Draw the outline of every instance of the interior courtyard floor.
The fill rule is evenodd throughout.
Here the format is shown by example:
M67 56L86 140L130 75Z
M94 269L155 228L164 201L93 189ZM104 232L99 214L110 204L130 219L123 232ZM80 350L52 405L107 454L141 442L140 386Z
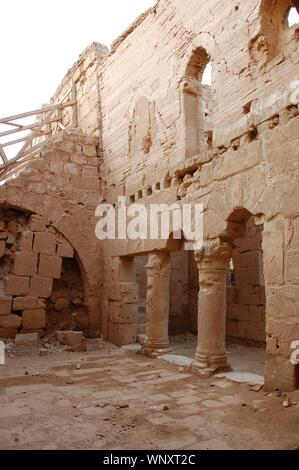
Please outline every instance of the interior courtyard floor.
M264 384L265 353L265 349L260 348L228 343L226 346L226 351L229 363L233 371L231 372L219 374L238 382L245 382L260 384ZM186 362L186 364L191 363L195 355L197 343L197 336L189 333L170 337L171 355L190 358Z
M299 391L287 394L267 393L262 389L258 391L249 385L236 383L224 378L215 377L203 378L194 373L167 362L147 358L100 341L98 347L83 353L54 352L45 357L37 355L19 357L9 354L5 365L0 367L0 449L158 449L299 449ZM282 405L287 399L291 402L289 408ZM185 348L180 346L178 353Z

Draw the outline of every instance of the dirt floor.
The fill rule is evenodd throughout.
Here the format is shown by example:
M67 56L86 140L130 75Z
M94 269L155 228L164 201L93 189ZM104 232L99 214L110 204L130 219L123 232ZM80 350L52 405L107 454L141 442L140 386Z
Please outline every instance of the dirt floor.
M268 394L262 390L254 392L248 384L237 384L223 378L204 379L179 367L160 360L146 358L99 341L93 343L94 347L84 353L54 352L45 357L7 357L6 366L0 366L0 449L195 449L299 449L299 391L287 395L278 393ZM290 406L285 408L282 403L290 399Z

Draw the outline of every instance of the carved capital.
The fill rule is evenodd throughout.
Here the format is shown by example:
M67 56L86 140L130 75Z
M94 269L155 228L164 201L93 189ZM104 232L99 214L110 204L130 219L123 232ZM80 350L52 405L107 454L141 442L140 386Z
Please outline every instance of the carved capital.
M170 268L170 256L169 252L155 252L149 253L148 262L145 268L148 274L161 274L166 271L167 272Z
M232 255L232 246L228 242L224 242L218 239L214 240L205 241L202 248L195 252L195 259L198 265L199 269L205 266L210 267L214 266L219 269L223 267L224 270Z

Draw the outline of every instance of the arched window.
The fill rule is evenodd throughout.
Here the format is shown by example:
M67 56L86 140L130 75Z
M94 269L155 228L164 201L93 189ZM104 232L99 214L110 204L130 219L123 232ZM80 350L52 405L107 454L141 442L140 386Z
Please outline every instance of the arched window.
M211 116L212 113L211 98L212 68L209 55L204 49L200 47L194 51L187 65L185 76L183 82L183 96L184 116L185 138L185 157L190 158L195 156L203 150L207 148L212 139Z
M263 66L277 56L280 51L284 51L285 46L290 42L289 29L299 22L299 0L262 0L260 5L259 16L259 22L258 33L249 41L249 51L252 62L260 66Z
M295 6L290 8L288 13L287 20L289 28L297 24L299 24L299 1L296 8Z

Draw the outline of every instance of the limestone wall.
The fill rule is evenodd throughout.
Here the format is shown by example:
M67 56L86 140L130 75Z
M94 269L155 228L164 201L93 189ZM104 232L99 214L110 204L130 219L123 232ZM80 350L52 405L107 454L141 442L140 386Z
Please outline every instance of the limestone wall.
M69 316L68 323L73 323L73 328L76 328L77 305L70 305L76 301L82 306L84 297L80 297L80 290L70 298L62 297L58 298L53 296L54 280L58 281L63 277L62 268L63 260L74 258L74 249L64 237L40 216L23 213L11 209L2 211L1 215L0 230L1 245L3 248L0 263L0 337L14 337L18 331L30 332L37 331L42 335L49 330L49 325L54 322L45 299L50 299L54 301L54 310L59 311L59 318L56 329L62 329L66 325L61 321L64 315ZM88 333L88 317L86 312L85 329Z
M14 305L15 297L27 297L23 306L15 311L25 313L28 297L43 300L38 305L41 309L45 309L45 300L52 296L53 279L60 278L62 259L75 256L79 266L84 290L83 304L89 323L84 327L92 337L100 334L101 259L100 245L95 235L95 221L94 214L96 206L102 200L99 173L99 163L96 154L97 138L83 136L78 130L69 130L51 139L43 147L41 155L28 163L16 177L0 187L0 206L18 209L28 214L34 214L36 218L31 217L27 227L18 234L19 241L11 255L11 269L5 275L3 295L7 296L7 310L3 315L10 315L9 309L14 312L15 308L8 305ZM5 221L1 236L8 231L8 239L2 237L0 245L9 245L11 236L10 227ZM44 311L40 311L40 326L32 329L40 329L46 327ZM21 319L14 328L21 328ZM2 328L9 326L3 326L4 317L2 317ZM16 224L15 219L11 222Z
M101 96L103 132L103 176L106 183L105 198L115 204L118 194L127 195L131 201L160 202L201 202L204 206L204 234L206 239L231 236L227 232L227 220L236 208L246 208L255 218L255 223L263 227L262 238L266 299L267 359L266 380L268 387L293 388L295 381L295 367L290 364L290 342L299 338L297 259L298 179L298 128L299 124L298 109L299 98L297 88L299 59L298 50L298 27L287 28L286 14L291 4L289 0L268 1L224 2L213 1L201 4L197 1L161 0L134 30L115 47L102 65ZM186 159L187 129L182 87L191 68L208 58L212 61L213 77L211 91L213 99L213 134L210 146L201 149L199 155ZM106 253L126 255L160 248L158 243L139 244L119 243L108 247ZM256 313L262 328L263 314L260 310ZM259 339L264 339L261 329Z
M288 0L277 2L281 5L275 9L277 17L281 16L279 40L273 57L266 54L264 61L252 53L252 44L264 28L261 16L266 14L260 5L266 2L239 2L229 1L221 6L221 15L216 15L220 5L215 1L200 5L197 0L182 2L174 0L162 0L147 15L140 25L112 51L103 66L101 89L104 136L104 167L107 179L107 197L114 199L116 192L131 194L143 188L143 184L155 184L168 174L169 166L184 160L185 134L181 84L193 52L198 48L203 48L211 58L213 69L212 91L214 104L213 147L228 147L233 140L245 135L253 127L290 105L291 86L296 76L296 64L298 60L296 28L286 29L285 13L290 4ZM269 37L263 48L267 50Z
M73 94L70 99L76 98L77 103L75 116L73 115L74 111L71 107L65 108L62 114L62 124L66 127L79 127L82 133L99 137L101 141L101 103L99 90L100 76L100 69L102 61L108 53L108 49L104 46L98 43L92 43L80 56L78 60L67 73L51 100L57 104L74 85ZM74 117L77 122L77 126L74 122Z

